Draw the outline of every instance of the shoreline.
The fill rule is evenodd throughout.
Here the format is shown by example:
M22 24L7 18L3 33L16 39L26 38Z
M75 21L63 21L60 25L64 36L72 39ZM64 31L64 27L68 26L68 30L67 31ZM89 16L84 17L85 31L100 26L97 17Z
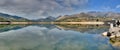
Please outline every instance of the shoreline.
M82 25L86 24L91 25L96 25L97 24L102 25L106 23L104 22L0 22L0 24L84 24Z

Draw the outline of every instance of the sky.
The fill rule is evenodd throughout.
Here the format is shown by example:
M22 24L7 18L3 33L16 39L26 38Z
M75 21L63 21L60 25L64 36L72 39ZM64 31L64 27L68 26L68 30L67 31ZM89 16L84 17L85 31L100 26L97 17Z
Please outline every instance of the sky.
M20 16L28 19L34 19L45 18L49 16L58 17L56 16L65 15L76 14L82 12L93 11L97 11L110 12L108 11L112 12L110 11L115 12L120 12L120 0L0 0L0 12L3 13L14 15Z

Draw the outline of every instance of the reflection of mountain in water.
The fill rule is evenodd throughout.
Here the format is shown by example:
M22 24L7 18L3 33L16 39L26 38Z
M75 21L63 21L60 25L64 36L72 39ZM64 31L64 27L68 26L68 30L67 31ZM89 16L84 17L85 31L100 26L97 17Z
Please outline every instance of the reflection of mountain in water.
M26 27L31 25L1 25L0 26L0 32L6 32L7 31L20 29ZM45 25L42 24L40 25L32 25L30 26L34 26L45 27L49 29L52 29L56 27L53 25L49 25L45 24L47 25L43 24Z
M44 27L48 29L52 29L57 28L61 30L62 29L67 30L71 30L80 32L85 33L91 33L92 34L101 33L108 30L109 27L104 25L51 25L47 24L49 25L45 24L40 24L42 25L30 25L33 26ZM29 25L0 25L1 29L0 27L0 32L5 32L11 30L15 30L23 28L27 26L31 26Z
M56 26L52 24L42 24L40 25L31 25L34 26L45 27L49 29L57 28L56 27Z
M20 29L27 26L25 25L0 25L0 32L5 32L11 30L15 30Z
M105 25L56 25L57 28L67 30L72 30L81 32L85 33L83 32L88 32L93 34L94 33L99 33L97 32L101 33L107 30L108 30L109 26Z

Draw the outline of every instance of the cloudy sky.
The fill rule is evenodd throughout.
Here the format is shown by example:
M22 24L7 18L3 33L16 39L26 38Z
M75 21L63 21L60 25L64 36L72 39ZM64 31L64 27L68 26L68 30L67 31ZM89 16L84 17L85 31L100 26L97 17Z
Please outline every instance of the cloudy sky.
M111 11L120 12L120 0L0 0L0 12L9 14L14 15L21 16L29 19L33 19L44 18L49 16L53 16L56 17L60 15L70 14L81 13L79 12L90 11Z

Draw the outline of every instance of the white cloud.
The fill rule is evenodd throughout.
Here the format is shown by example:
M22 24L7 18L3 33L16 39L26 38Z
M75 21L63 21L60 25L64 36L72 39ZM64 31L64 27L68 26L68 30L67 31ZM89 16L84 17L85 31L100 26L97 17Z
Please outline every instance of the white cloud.
M117 5L116 8L120 8L120 5Z
M43 17L51 15L54 16L57 14L57 15L64 14L68 12L73 12L75 7L72 6L76 6L81 7L84 5L89 1L87 0L0 0L0 12L5 12L17 15L23 16L27 18L31 18L29 19L34 18L41 18L42 15L42 17L45 16Z

